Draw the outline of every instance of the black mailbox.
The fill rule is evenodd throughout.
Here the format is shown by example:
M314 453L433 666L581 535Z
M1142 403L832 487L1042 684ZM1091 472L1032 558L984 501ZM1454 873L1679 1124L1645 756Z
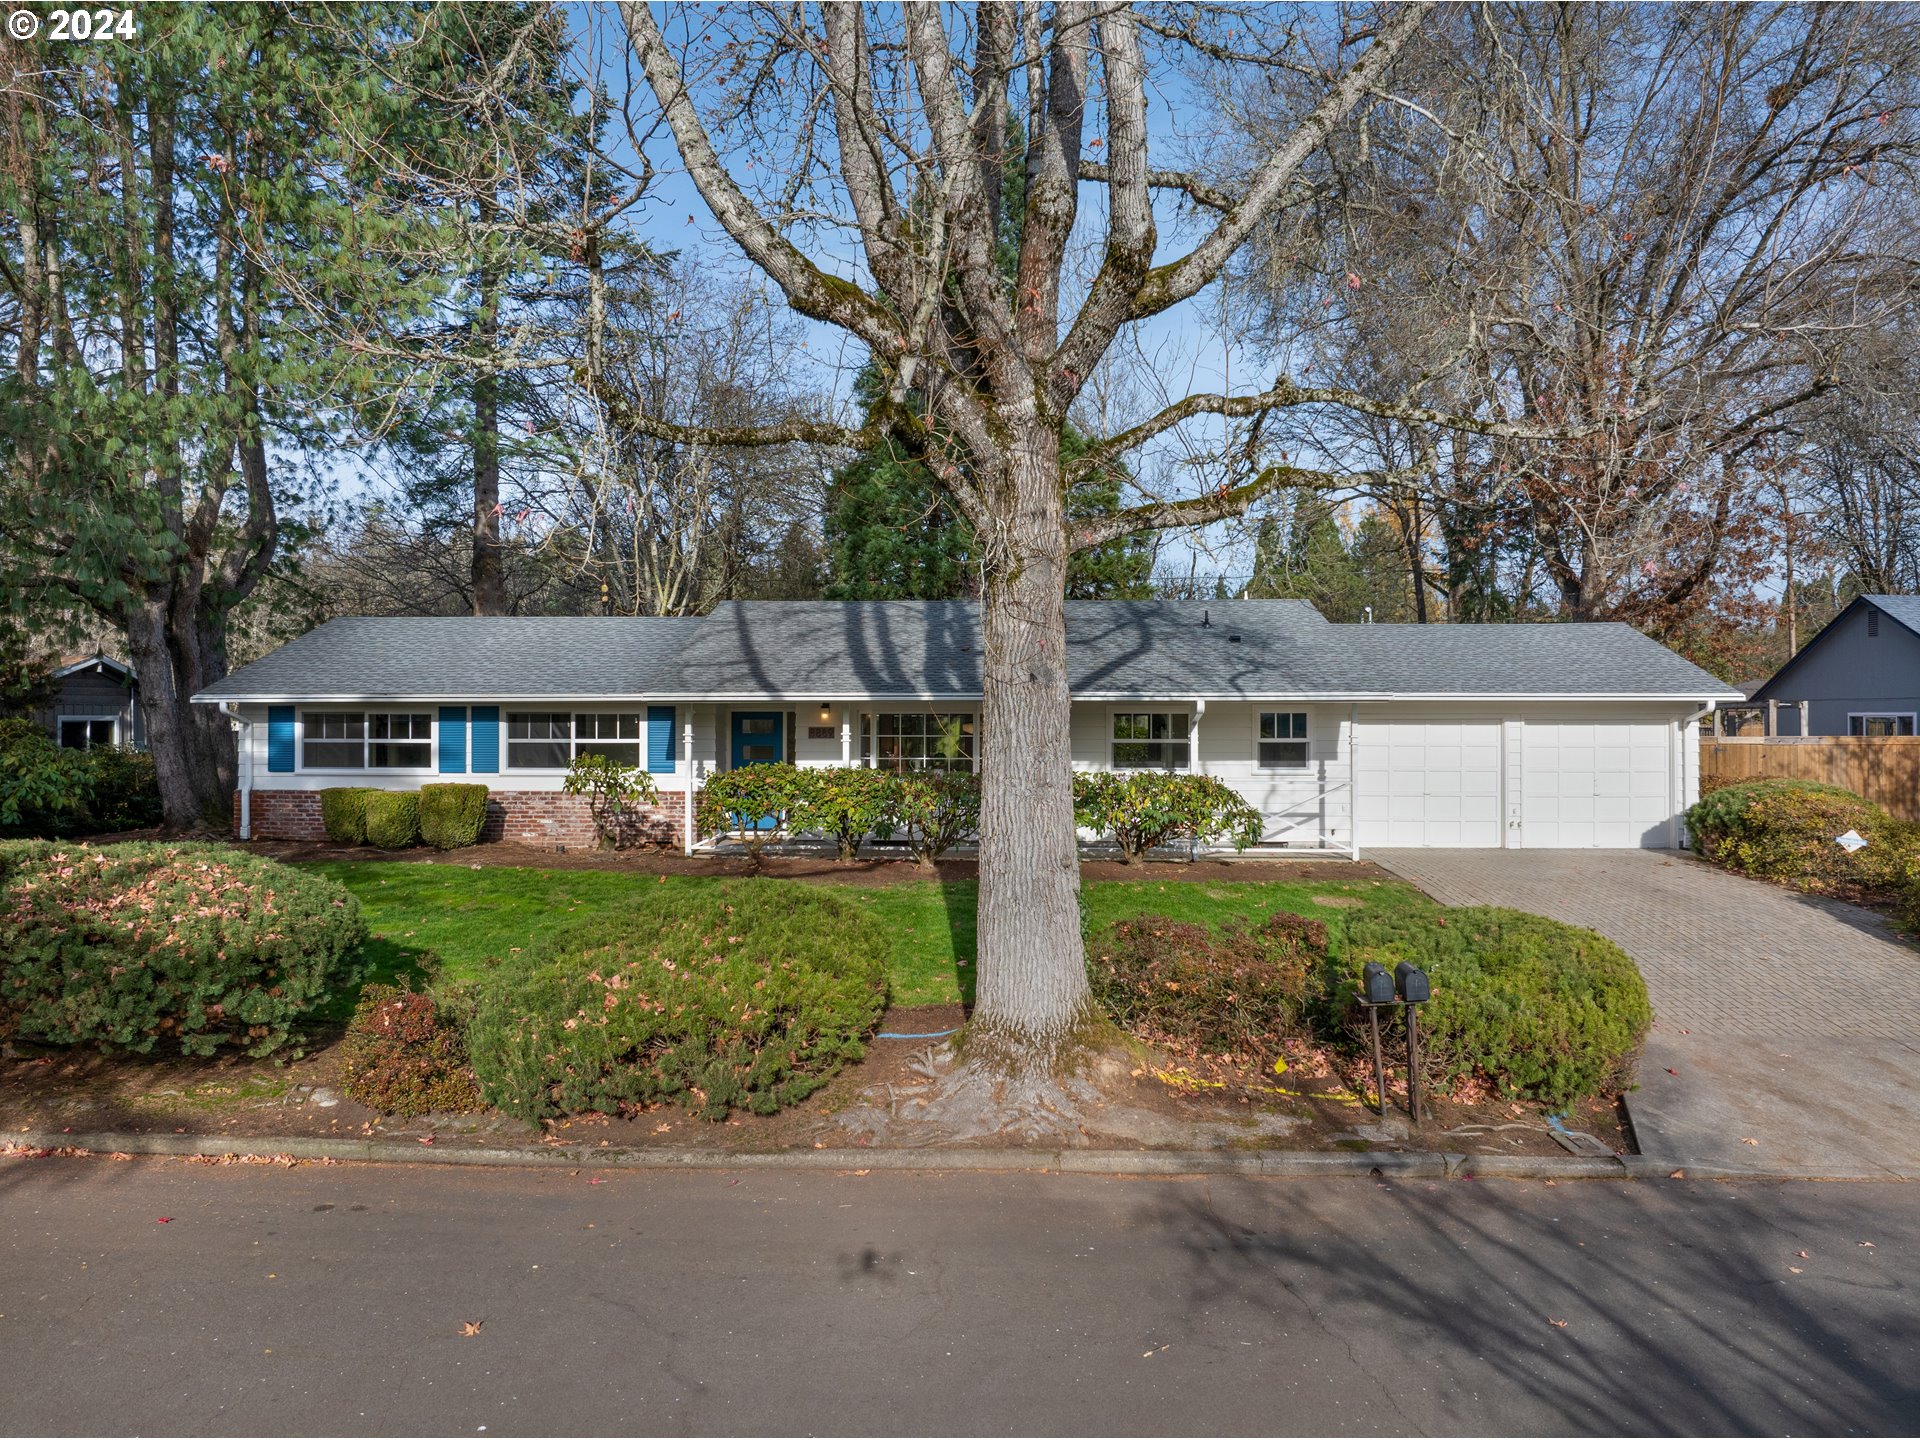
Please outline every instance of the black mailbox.
M1368 961L1363 968L1360 992L1361 1003L1369 1005L1386 1005L1394 1002L1396 992L1393 978L1381 963Z
M1407 962L1401 962L1396 966L1394 977L1401 1000L1408 1004L1420 1004L1431 1000L1431 990L1429 978L1424 971Z

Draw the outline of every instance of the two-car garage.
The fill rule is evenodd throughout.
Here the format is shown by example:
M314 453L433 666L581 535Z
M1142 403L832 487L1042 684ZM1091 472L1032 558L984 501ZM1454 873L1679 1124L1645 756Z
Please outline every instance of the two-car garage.
M1358 717L1353 779L1359 843L1363 846L1471 848L1626 848L1675 846L1680 840L1680 814L1688 789L1679 716L1594 719L1590 710L1577 718L1547 710L1515 715L1367 714L1363 707Z

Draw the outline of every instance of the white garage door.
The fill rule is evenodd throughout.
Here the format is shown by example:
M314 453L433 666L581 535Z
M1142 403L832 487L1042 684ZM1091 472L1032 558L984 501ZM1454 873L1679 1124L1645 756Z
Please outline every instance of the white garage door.
M1674 844L1670 727L1657 722L1543 723L1528 721L1522 728L1522 844L1528 848L1611 848L1662 847Z
M1358 830L1362 844L1378 846L1486 848L1501 845L1500 787L1501 728L1498 722L1380 721L1361 724L1356 763Z

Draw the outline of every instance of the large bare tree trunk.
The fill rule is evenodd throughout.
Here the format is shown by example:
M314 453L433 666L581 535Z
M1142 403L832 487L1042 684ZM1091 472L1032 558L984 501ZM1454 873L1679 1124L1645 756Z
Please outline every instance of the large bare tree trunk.
M1070 1034L1090 1016L1090 1001L1079 916L1079 872L1073 808L1065 615L1066 548L1057 438L1036 424L1009 458L1013 513L1000 541L1006 552L987 572L982 609L984 640L982 750L984 755L978 920L980 973L967 1050L995 1059L1051 1061Z
M225 675L224 656L207 652L204 640L193 633L194 627L175 623L173 601L151 596L129 608L124 618L130 656L139 680L139 701L146 723L148 746L154 762L166 829L180 831L223 822L216 810L235 784L235 759L228 724L215 708L191 705L190 696Z

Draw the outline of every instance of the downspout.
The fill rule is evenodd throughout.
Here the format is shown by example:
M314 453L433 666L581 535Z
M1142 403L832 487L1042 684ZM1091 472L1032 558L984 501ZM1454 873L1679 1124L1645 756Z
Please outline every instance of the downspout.
M1676 741L1674 759L1678 767L1678 776L1670 775L1670 795L1673 801L1684 800L1684 774L1688 762L1686 732L1693 724L1710 716L1716 716L1715 727L1717 731L1717 701L1709 701L1703 708L1676 721L1675 732ZM1686 829L1684 815L1686 807L1680 806L1671 823L1671 836L1675 849L1690 848L1691 838Z
M1360 849L1357 830L1357 704L1350 704L1350 712L1348 738L1349 758L1349 823L1350 859L1356 863L1360 858Z
M1193 700L1194 716L1190 726L1190 774L1201 775L1200 744L1201 722L1206 712L1207 702L1205 698L1196 696ZM1197 832L1190 837L1189 863L1197 862L1198 838Z
M218 704L219 711L228 718L238 738L240 811L239 820L239 838L243 841L250 840L252 833L250 807L253 773L253 745L251 732L254 722L247 719L231 707L231 702L221 700Z

